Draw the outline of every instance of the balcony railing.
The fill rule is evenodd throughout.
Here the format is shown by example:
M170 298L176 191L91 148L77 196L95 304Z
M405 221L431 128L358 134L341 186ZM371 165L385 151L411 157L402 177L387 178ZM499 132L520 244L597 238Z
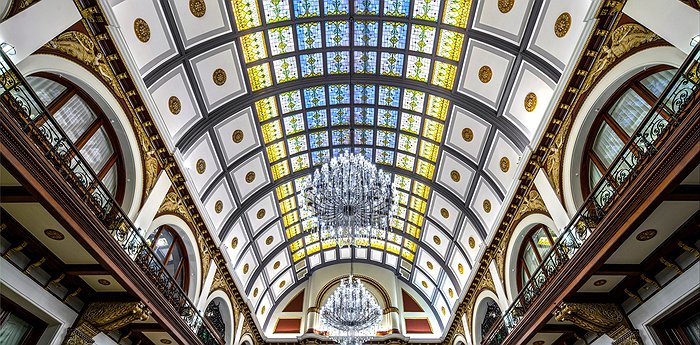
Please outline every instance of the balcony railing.
M0 51L0 103L15 119L24 132L62 176L83 199L86 205L102 223L111 236L129 256L167 300L191 330L206 345L218 345L224 343L215 330L203 317L162 263L144 238L109 192L60 126L56 122L25 79L6 55Z
M615 160L608 171L593 189L590 195L560 235L556 242L544 257L542 262L524 286L511 305L483 338L482 344L495 345L503 343L544 289L562 270L565 265L580 249L596 230L597 226L610 209L614 202L637 175L646 162L655 155L669 133L679 124L687 106L698 97L697 93L700 80L700 44L692 52L672 79L653 108L648 113Z

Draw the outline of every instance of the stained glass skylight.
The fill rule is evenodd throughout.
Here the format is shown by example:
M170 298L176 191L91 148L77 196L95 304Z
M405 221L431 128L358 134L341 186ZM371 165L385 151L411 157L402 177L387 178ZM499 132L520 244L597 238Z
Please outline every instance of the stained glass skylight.
M296 197L302 183L316 167L345 151L361 154L392 174L399 191L399 207L388 234L380 234L381 239L361 244L391 253L413 263L427 207L445 129L445 121L452 102L444 95L452 93L465 40L465 31L472 2L461 0L353 0L231 0L249 84L255 98L255 110L259 123L291 254L295 263L314 253L333 247L333 243L322 243L315 235L305 232L307 228Z

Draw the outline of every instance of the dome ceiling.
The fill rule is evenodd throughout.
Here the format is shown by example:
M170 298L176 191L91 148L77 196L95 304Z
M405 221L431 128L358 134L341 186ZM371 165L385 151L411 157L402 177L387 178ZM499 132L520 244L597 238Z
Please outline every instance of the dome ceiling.
M505 199L518 175L518 164L536 135L560 79L584 31L584 17L590 1L346 0L212 0L166 1L110 0L110 20L121 49L150 100L161 134L187 172L189 184L236 277L242 294L246 295L259 325L265 328L278 302L319 268L353 258L393 270L404 282L411 284L434 309L441 335L475 264L479 250L495 226ZM317 167L342 152L357 152L392 174L399 190L400 207L389 233L354 250L339 249L308 232L296 198L300 183Z

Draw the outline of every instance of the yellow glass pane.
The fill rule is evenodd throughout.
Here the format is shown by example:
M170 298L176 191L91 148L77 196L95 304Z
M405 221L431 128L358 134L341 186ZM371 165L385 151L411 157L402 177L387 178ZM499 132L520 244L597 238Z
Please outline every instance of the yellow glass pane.
M319 241L319 237L318 232L314 232L309 234L304 237L304 242L305 240L306 245L317 242Z
M390 226L395 229L399 231L402 231L404 226L404 221L401 220L397 218L392 218L392 220L390 222Z
M272 118L278 117L278 112L276 98L273 96L256 101L255 103L255 107L258 114L259 121L263 122Z
M406 233L414 237L415 238L419 238L420 234L420 228L417 227L411 224L408 224L406 228Z
M327 249L336 247L337 243L333 240L325 240L320 243L322 243L322 247L324 250Z
M386 251L395 254L399 254L401 248L399 245L391 243L387 243L386 246Z
M251 86L252 91L256 91L272 86L272 79L270 70L269 63L265 63L250 67L247 70Z
M430 187L420 182L415 182L413 186L412 193L422 198L427 200L430 192Z
M359 238L355 240L355 245L363 247L369 246L369 241L370 240L366 239Z
M466 28L467 23L469 18L469 14L471 5L471 0L445 0L445 6L442 21L446 24L451 25L462 28Z
M412 262L413 261L415 256L413 253L406 250L403 250L401 254L403 258L404 258L407 260Z
M423 223L424 217L420 214L416 212L412 211L409 211L407 220L412 223L419 227L423 225Z
M410 202L409 207L414 210L422 214L424 214L427 206L427 204L424 200L412 196L410 200Z
M402 241L402 236L395 233L391 233L387 236L387 240L389 241L400 245ZM388 241L387 243L389 243Z
M444 124L426 118L423 129L422 136L439 143L441 142L444 128Z
M271 171L273 179L276 180L283 177L288 175L290 171L289 172L289 168L288 161L284 160L284 161L278 163L271 166Z
M384 250L385 244L385 243L383 240L373 239L371 241L371 247L377 249Z
M283 216L283 222L285 227L287 227L291 225L299 222L299 216L297 211L294 211Z
M434 164L424 161L419 159L416 165L416 173L426 178L427 179L432 180L434 173L435 168Z
M289 227L286 229L286 233L287 239L290 239L297 235L301 232L301 226L298 224L296 224Z
M255 27L260 26L261 22L260 15L256 0L232 0L232 7L235 20L237 26L239 31L243 31Z
M420 144L420 147L419 156L423 158L427 159L433 162L436 162L439 150L439 146L430 142L423 140L422 140Z
M460 61L459 60L461 53L462 46L464 39L464 35L460 33L448 30L441 29L439 37L437 55L444 58L456 61Z
M408 203L409 198L409 194L400 190L396 190L395 198L400 205L407 205Z
M450 104L450 101L438 96L430 95L428 96L427 115L428 115L440 120L444 121L446 118Z
M264 35L262 30L257 32L245 35L240 38L241 44L243 51L244 59L247 64L263 59L267 57L267 53L265 40Z
M280 204L280 209L283 215L284 214L285 214L295 209L296 209L296 198L292 197L290 198L289 198L279 202Z
M431 81L433 85L439 86L449 90L453 89L456 73L457 67L454 65L440 61L436 61L434 65L433 73Z
M412 252L415 252L417 248L417 244L414 242L408 239L405 239L404 242L404 248L408 249Z
M321 250L321 244L318 242L306 247L306 250L308 255L311 255Z
M298 239L290 244L290 251L295 252L303 247L303 243L302 239Z
M267 143L280 139L283 137L281 124L279 120L275 120L261 125L261 130L264 142Z
M303 250L299 250L293 254L293 258L294 262L296 262L304 258L305 256L305 251Z
M290 196L294 193L293 185L291 181L290 181L276 187L276 192L278 200L282 200Z
M276 162L286 157L286 147L284 141L279 141L279 142L266 146L266 150L268 157L269 161L272 163Z

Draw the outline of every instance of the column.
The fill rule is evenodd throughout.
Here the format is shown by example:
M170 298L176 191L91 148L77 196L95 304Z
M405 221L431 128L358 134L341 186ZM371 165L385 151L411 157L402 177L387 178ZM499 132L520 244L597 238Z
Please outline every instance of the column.
M673 45L688 55L692 49L690 42L692 38L700 33L700 12L679 1L659 0L628 0L623 9L623 12Z
M306 322L306 333L315 333L318 331L319 315L319 311L320 311L318 307L311 307L307 309Z
M560 231L566 227L570 221L570 219L564 207L549 181L543 170L544 169L539 169L535 177L534 182L537 189L558 230Z
M161 170L156 182L146 200L146 201L140 210L134 221L134 225L138 228L142 229L144 232L147 231L155 217L158 210L162 204L165 197L170 189L172 184L165 170Z
M46 43L70 27L82 18L73 0L41 0L21 12L0 23L0 43L5 43L9 44L15 48L16 53L9 58L16 64L17 64L44 45Z
M214 260L210 261L209 269L205 278L203 286L200 295L194 303L196 302L197 308L200 312L204 312L207 306L206 304L213 281L217 272L217 267Z
M496 291L497 296L499 300L499 305L504 306L506 307L501 309L504 311L510 304L507 298L505 291L503 282L501 282L495 262L495 260L492 260L489 265L489 272L492 278Z

